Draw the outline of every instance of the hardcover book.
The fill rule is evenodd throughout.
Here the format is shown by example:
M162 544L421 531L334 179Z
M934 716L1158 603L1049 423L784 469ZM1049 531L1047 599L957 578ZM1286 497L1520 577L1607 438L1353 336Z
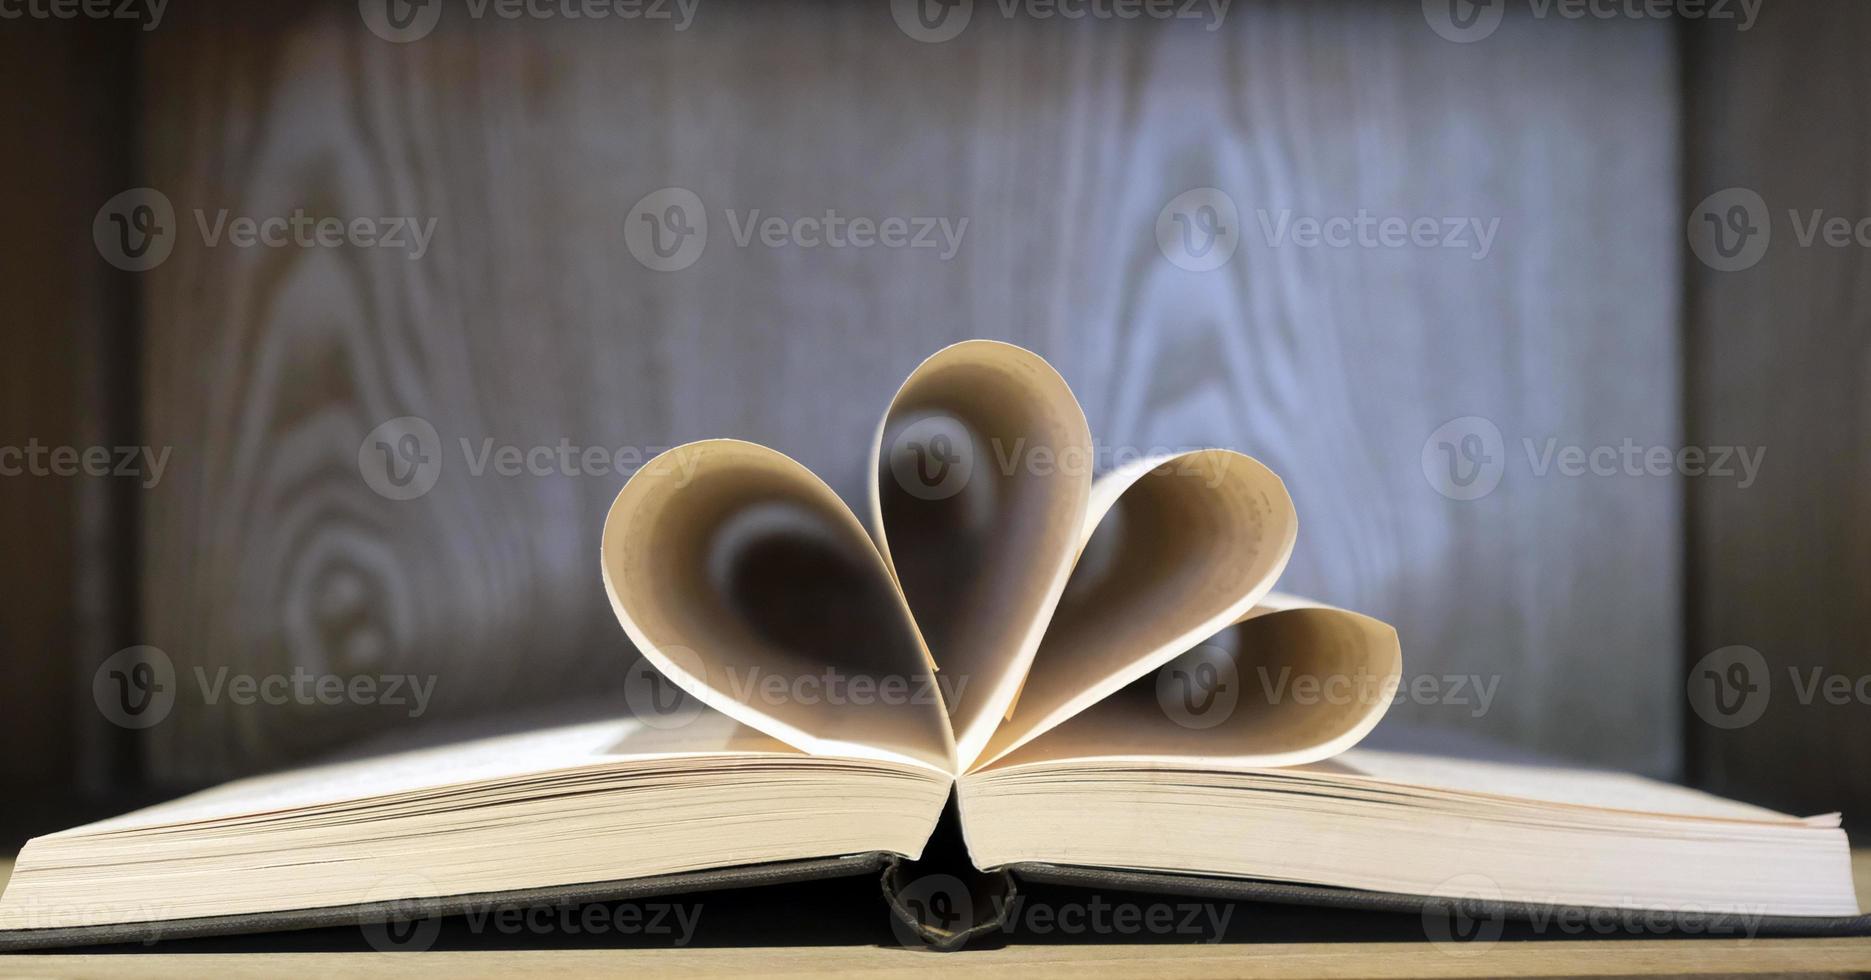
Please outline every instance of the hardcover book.
M951 948L994 922L934 917L908 869L951 811L972 866L1004 878L1406 912L1443 899L1519 917L1544 908L1747 914L1768 932L1863 932L1838 814L1799 818L1634 776L1361 743L1386 714L1403 672L1398 633L1373 617L1276 591L1299 532L1294 505L1278 476L1252 457L1221 448L1117 461L1101 476L1085 416L1062 378L1035 353L979 340L942 349L915 369L887 407L870 450L871 491L863 520L806 467L774 450L729 438L682 445L640 468L618 494L602 530L601 573L617 617L647 666L607 716L376 754L248 780L28 842L0 904L0 947L19 948L368 923L415 902L441 915L488 901L577 903L841 874L882 874L885 906L933 945Z

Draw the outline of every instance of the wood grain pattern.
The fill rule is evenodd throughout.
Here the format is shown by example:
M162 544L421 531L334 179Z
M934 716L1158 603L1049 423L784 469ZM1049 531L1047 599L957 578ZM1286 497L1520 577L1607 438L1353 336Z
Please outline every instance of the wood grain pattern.
M1688 720L1691 776L1714 791L1806 813L1844 810L1847 819L1871 817L1871 707L1859 699L1857 681L1871 673L1871 611L1864 599L1871 572L1871 301L1871 247L1802 245L1792 212L1809 223L1815 211L1856 222L1871 214L1864 181L1871 124L1863 100L1871 78L1852 41L1871 28L1871 11L1859 4L1827 3L1788 8L1745 34L1709 29L1688 33L1690 162L1683 208L1689 214L1705 196L1734 186L1753 189L1768 209L1772 235L1758 265L1732 272L1689 261L1688 368L1691 442L1764 448L1758 480L1747 488L1732 480L1698 480L1691 487L1690 571L1696 592L1689 625L1689 662L1729 645L1758 649L1771 675L1763 713L1751 724L1732 730ZM1852 692L1841 704L1800 694L1816 670L1822 678L1845 678Z
M0 129L0 212L8 216L9 232L0 236L0 291L4 291L6 350L0 361L0 445L10 450L0 482L0 536L8 556L0 570L7 611L0 615L0 661L6 665L0 707L0 779L69 790L106 785L126 767L120 736L91 705L91 674L130 634L132 480L38 472L17 451L120 445L133 441L134 347L127 280L104 263L91 242L92 219L101 203L121 189L130 164L128 73L121 68L128 39L65 25L9 21L0 33L0 85L10 94ZM24 825L40 833L56 829L38 807L23 807L0 820L10 832Z
M435 673L437 714L616 685L629 656L595 574L598 521L621 476L468 476L458 442L650 448L729 434L785 450L861 504L870 429L901 377L938 346L977 335L1016 341L1047 356L1075 387L1103 447L1229 445L1259 456L1285 477L1302 517L1298 551L1283 586L1386 617L1401 629L1409 674L1499 677L1493 704L1399 704L1397 715L1664 774L1678 764L1680 491L1674 480L1532 478L1518 440L1673 442L1678 437L1676 68L1666 24L1510 20L1486 43L1454 46L1429 31L1417 6L1299 2L1235 7L1217 31L1199 25L1008 20L984 3L960 38L934 45L908 39L882 6L705 4L693 25L444 20L429 38L398 46L367 32L350 3L296 14L176 11L145 52L146 169L178 209L436 217L435 244L420 262L381 250L209 248L186 234L167 263L146 275L148 426L179 458L150 507L143 572L149 636L186 676L195 668ZM395 710L186 705L153 734L152 769L161 779L210 779L283 761L403 719ZM1259 231L1256 210L1501 219L1491 252L1270 246ZM739 246L729 225L754 210L787 218L822 215L969 218L959 251ZM1511 450L1502 487L1474 503L1444 499L1424 479L1419 453L1438 424L1468 414L1494 420ZM419 500L387 501L359 479L358 443L379 422L407 414L433 421L445 450L442 478ZM1223 269L1190 273L1164 260L1153 227L1172 197L1200 186L1224 189L1242 209L1242 244ZM657 273L632 260L624 219L641 196L670 185L691 189L706 206L710 238L693 267Z

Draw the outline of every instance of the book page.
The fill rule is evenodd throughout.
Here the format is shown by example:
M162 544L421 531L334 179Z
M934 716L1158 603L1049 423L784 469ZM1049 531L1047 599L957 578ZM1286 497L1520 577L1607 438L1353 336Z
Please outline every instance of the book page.
M1395 630L1376 619L1280 593L1269 593L1247 616L1150 674L1135 681L1005 755L987 768L998 769L1030 763L1079 759L1234 770L1295 765L1329 758L1355 745L1380 722L1392 702L1400 678L1401 651Z
M942 690L928 666L928 654L896 581L861 524L831 489L797 462L771 449L735 440L712 440L681 446L654 459L634 474L613 503L605 524L601 552L604 580L616 614L640 652L664 676L707 705L761 732L811 753L910 762L952 773L954 752Z
M1297 517L1282 481L1257 460L1228 450L1204 450L1137 461L1099 478L1080 538L1082 552L1010 716L997 728L979 763L991 762L1112 695L1242 618L1268 593L1290 557L1297 536Z
M1742 820L1838 827L1839 814L1801 818L1688 788L1625 773L1556 764L1535 765L1519 762L1502 762L1377 749L1360 748L1300 770L1343 777L1368 779L1449 793L1526 800L1615 811L1631 811L1730 820Z
M798 755L799 751L710 710L680 728L656 729L634 718L616 717L397 750L393 739L383 743L384 752L240 780L98 823L49 835L59 837L206 821L303 808L551 772L628 758L649 761L693 756L763 754Z
M877 543L896 576L952 698L948 708L962 768L981 751L1017 694L1080 549L1095 463L1085 416L1062 378L1041 357L1013 345L973 340L946 348L922 363L902 385L880 423L872 453L871 523Z

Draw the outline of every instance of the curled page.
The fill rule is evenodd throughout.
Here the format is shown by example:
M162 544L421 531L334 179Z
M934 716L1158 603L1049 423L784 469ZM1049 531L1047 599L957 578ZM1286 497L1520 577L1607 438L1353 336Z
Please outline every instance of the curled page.
M901 586L930 652L950 691L965 691L948 704L960 764L964 767L984 748L1018 691L1079 551L1091 491L1092 445L1084 414L1064 381L1043 359L1024 349L998 342L972 341L945 348L922 363L901 386L880 425L873 449L872 523L878 544Z
M1256 459L1228 450L1203 450L1137 461L1099 478L1080 538L1083 549L1011 714L996 730L978 763L990 763L1154 670L1245 615L1271 588L1290 557L1297 534L1297 517L1282 481Z
M1237 623L1214 635L1153 672L996 761L995 768L1040 762L1132 763L1229 770L1300 765L1334 757L1359 742L1378 724L1394 700L1401 673L1401 650L1395 629L1371 617L1279 593L1270 593Z
M942 694L903 596L860 522L828 486L795 461L771 449L736 440L713 440L677 447L647 464L630 479L611 506L600 550L604 581L617 616L639 650L660 673L707 705L752 728L810 753L905 761L954 772L954 750Z

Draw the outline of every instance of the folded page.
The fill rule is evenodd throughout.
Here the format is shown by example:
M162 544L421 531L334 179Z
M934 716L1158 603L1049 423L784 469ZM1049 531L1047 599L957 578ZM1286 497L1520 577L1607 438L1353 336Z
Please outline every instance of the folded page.
M768 448L733 440L713 440L680 446L650 462L631 478L614 502L605 525L601 550L604 578L615 612L638 649L663 675L713 709L795 747L817 754L911 761L952 773L954 753L943 697L902 594L860 522L828 486L795 461Z
M982 750L1012 703L1060 596L1079 548L1092 482L1092 444L1084 415L1063 379L1042 358L1017 346L973 340L946 348L922 363L901 386L879 426L873 453L872 523L879 547L891 565L949 691L964 691L948 705L962 767Z
M1401 653L1396 630L1374 618L1279 593L1269 593L1246 617L1149 674L992 763L994 769L1037 762L1081 760L1229 770L1298 765L1331 758L1361 741L1386 715L1400 681Z
M1132 462L1099 479L1079 538L1083 550L1010 716L998 727L976 764L990 763L1160 667L1241 618L1269 591L1290 557L1297 535L1297 517L1283 484L1268 468L1248 456L1225 450L1205 450Z

